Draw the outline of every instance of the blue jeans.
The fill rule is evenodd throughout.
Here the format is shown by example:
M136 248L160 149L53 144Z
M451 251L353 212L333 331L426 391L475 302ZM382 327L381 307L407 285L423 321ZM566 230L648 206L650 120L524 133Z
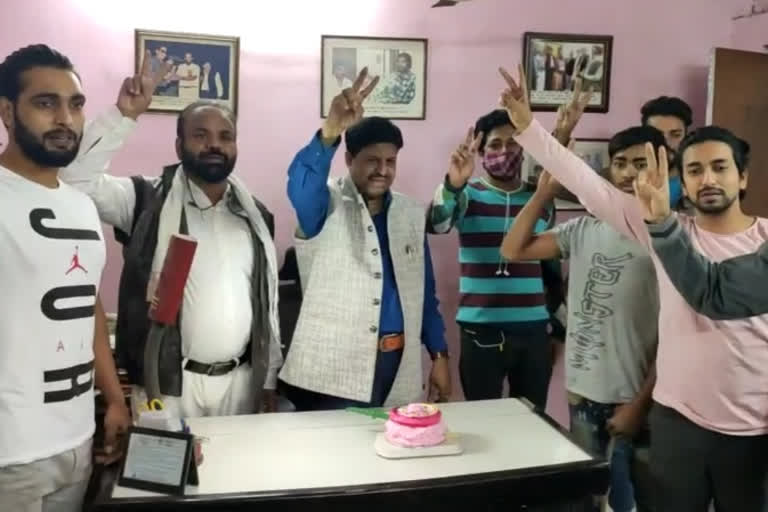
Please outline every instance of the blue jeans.
M594 453L605 455L610 464L610 488L608 498L608 503L614 512L629 512L635 507L634 489L631 474L634 451L632 441L621 437L611 438L606 427L606 421L612 417L616 405L612 404L601 404L582 397L576 397L570 394L569 399L570 421L570 429L573 436L580 445Z

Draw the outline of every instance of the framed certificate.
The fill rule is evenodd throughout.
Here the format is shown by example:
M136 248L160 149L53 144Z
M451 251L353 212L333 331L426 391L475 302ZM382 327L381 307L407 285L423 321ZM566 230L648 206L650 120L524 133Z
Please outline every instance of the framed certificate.
M137 427L133 427L129 429L126 447L126 453L119 476L118 485L133 488L166 494L183 495L186 483L196 484L197 474L193 452L194 443L192 433L175 432Z

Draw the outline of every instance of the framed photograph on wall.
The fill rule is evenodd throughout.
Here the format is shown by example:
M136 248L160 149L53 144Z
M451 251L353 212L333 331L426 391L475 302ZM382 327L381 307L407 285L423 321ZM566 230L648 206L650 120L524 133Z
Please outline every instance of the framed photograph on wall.
M613 36L541 33L528 32L524 33L523 60L532 111L554 111L570 97L573 86L574 71L582 78L585 91L594 88L595 93L585 111L604 113L609 111L610 83ZM580 69L574 70L576 60L582 57Z
M239 69L239 37L152 31L137 29L135 33L135 67L138 73L147 49L151 54L151 69L156 70L166 61L172 66L155 92L149 111L174 113L182 110L191 103L200 99L208 99L223 103L236 112L237 108Z
M611 163L609 153L609 139L593 138L577 138L574 143L573 152L579 156L598 173L602 174L603 170L609 167Z
M351 86L358 73L364 68L368 67L369 77L380 76L380 81L369 97L364 101L365 116L377 116L393 119L410 119L423 120L426 116L426 92L428 39L389 38L322 35L321 40L321 117L327 117L332 99L344 89Z
M596 172L602 175L604 170L610 167L610 158L608 150L609 143L609 139L591 138L577 138L574 143L573 152L581 158ZM531 184L537 184L539 175L543 168L531 155L525 153L522 172L522 176L523 180ZM557 208L561 210L576 210L583 209L583 206L575 200L575 196L571 196L571 200L557 199L556 202Z

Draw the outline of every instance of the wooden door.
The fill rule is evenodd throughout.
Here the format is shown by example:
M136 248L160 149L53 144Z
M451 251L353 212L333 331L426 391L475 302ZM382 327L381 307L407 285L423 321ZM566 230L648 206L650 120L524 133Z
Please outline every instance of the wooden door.
M707 114L707 123L721 126L730 130L750 144L751 150L750 172L747 193L743 206L745 213L764 217L768 217L768 54L762 53L720 48L714 48L710 63Z

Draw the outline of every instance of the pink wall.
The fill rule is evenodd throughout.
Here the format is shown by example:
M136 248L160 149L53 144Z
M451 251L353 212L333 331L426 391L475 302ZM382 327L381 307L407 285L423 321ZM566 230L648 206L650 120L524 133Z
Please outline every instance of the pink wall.
M732 22L732 28L731 47L737 49L759 52L766 52L764 46L768 44L768 12L755 16L739 19Z
M729 0L731 5L730 10L731 20L731 34L730 47L736 49L760 52L766 51L764 46L768 44L768 12L764 12L768 7L768 0ZM753 12L761 12L763 14L749 15Z
M710 46L729 44L729 11L717 0L649 1L642 10L632 1L581 0L578 9L564 10L562 1L481 0L453 8L429 9L430 0L284 0L268 3L270 12L253 10L244 1L220 0L221 16L210 16L211 2L187 1L181 11L176 3L139 0L119 5L98 0L18 1L13 15L0 18L0 54L4 55L26 43L44 41L69 54L81 72L88 97L88 111L92 117L113 102L121 79L133 70L133 29L137 27L241 36L240 125L239 174L277 215L277 241L281 250L290 243L295 220L285 195L285 170L293 154L319 125L319 43L321 33L429 37L430 43L427 121L399 122L407 141L399 165L398 189L426 201L442 177L449 152L478 115L494 107L501 84L494 69L499 65L515 66L520 58L522 33L527 30L615 35L610 113L584 116L579 136L603 137L638 120L638 109L643 100L662 93L682 95L695 105L698 119L703 119L707 56ZM146 115L112 168L115 174L156 173L161 165L173 161L174 117L166 115ZM456 243L454 237L437 237L434 242L440 293L450 317L456 286ZM109 310L114 309L121 257L113 244L103 284L103 296ZM691 12L696 12L696 29L682 35ZM539 115L547 123L554 121L551 113ZM343 160L337 159L335 169L343 173Z
M0 55L32 42L47 42L69 55L80 69L88 97L88 111L92 117L114 101L121 79L132 72L134 63L133 29L142 28L241 36L240 89L240 153L237 171L277 216L277 243L281 252L290 242L295 220L285 194L285 170L292 156L319 125L320 34L329 34L426 37L430 39L427 121L398 122L407 140L399 164L398 189L426 201L444 174L447 156L477 116L493 108L502 84L495 70L500 65L515 67L522 53L522 34L527 30L615 35L610 113L586 116L576 135L584 137L607 137L615 131L638 122L638 109L644 100L660 94L681 95L695 106L697 122L704 119L707 59L710 47L729 45L732 8L720 0L647 0L642 8L635 0L584 0L574 3L557 0L481 0L452 8L430 9L431 0L292 0L244 2L234 0L169 2L134 0L125 4L98 0L27 0L14 2L13 16L0 17ZM157 173L161 165L174 161L174 117L165 115L146 115L111 170L116 174ZM452 236L432 238L439 292L452 340L457 286L456 239ZM121 258L110 234L109 259L101 291L108 310L114 310ZM548 125L554 121L552 113L538 116ZM342 159L336 159L335 170L344 172Z

